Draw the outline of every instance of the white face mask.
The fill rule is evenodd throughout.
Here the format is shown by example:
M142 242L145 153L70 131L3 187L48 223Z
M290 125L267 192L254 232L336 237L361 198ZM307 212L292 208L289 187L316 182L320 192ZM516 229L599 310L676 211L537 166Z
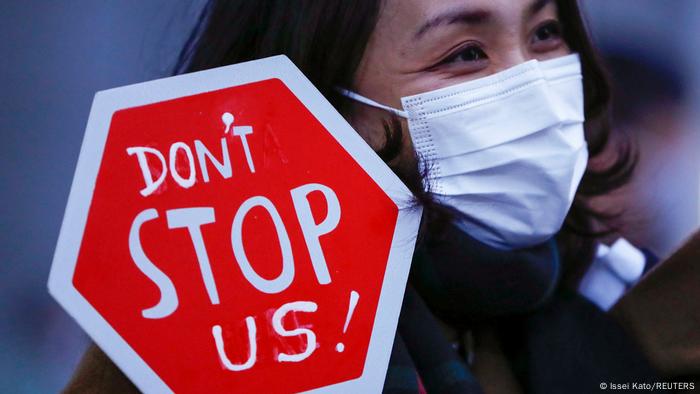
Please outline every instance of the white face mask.
M545 242L561 228L587 164L588 153L583 131L584 113L582 78L579 55L573 54L546 61L531 60L489 76L428 92L401 98L404 111L389 107L346 90L340 90L344 95L368 105L384 109L407 119L413 145L420 158L429 168L428 181L430 189L440 201L461 211L466 217L457 224L468 234L489 245L503 249L517 249Z

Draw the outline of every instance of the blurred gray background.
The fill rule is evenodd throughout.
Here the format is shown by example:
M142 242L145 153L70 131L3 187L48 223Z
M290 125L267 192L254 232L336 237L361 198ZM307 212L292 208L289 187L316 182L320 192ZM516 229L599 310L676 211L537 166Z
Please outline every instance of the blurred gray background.
M0 213L0 393L34 393L57 392L67 381L88 341L86 336L49 296L45 286L93 94L97 91L167 75L204 1L160 0L80 1L3 0L0 4L0 157ZM700 224L700 111L691 111L700 104L700 43L696 38L700 36L700 0L581 0L596 42L602 49L619 77L623 102L629 100L632 110L621 105L618 125L638 141L642 156L637 181L602 205L631 207L623 222L624 236L664 257Z
M46 285L50 265L93 96L96 91L164 76L168 74L188 31L196 19L202 2L175 0L135 0L103 1L81 0L1 0L0 5L0 132L2 139L0 146L1 213L0 235L0 393L56 393L67 381L87 343L87 336L48 295Z

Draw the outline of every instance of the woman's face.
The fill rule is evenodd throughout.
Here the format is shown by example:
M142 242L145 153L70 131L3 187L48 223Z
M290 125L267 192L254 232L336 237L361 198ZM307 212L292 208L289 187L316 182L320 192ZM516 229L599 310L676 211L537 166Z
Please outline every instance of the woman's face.
M401 109L401 97L428 91L489 75L531 59L543 60L561 56L571 52L561 36L562 27L558 17L556 2L552 0L385 0L376 25L356 74L355 91L378 102ZM351 121L371 146L377 149L385 142L381 121L387 118L386 112L358 104ZM410 138L404 135L403 159L411 159Z

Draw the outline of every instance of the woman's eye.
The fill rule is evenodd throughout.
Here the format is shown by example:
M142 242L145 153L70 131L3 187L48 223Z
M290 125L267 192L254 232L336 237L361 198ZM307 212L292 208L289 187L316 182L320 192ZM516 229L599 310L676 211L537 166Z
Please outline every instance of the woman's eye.
M468 74L480 71L488 65L488 57L480 44L473 42L463 43L463 45L446 56L436 64L428 68L429 71L438 71L459 74Z
M447 57L443 62L444 63L469 62L473 62L482 60L487 59L486 53L479 47L475 45L471 45L466 47Z
M532 39L532 44L535 50L542 51L552 50L558 48L563 42L560 24L556 21L550 21L540 26L534 31Z

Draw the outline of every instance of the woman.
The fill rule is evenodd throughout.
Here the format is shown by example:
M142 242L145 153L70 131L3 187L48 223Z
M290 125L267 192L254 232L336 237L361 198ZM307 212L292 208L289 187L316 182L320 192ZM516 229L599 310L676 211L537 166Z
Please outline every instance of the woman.
M612 231L605 222L611 217L592 208L591 199L606 194L627 182L635 160L624 144L613 145L607 119L608 88L586 34L575 0L386 0L232 1L210 1L180 56L176 73L197 71L283 53L293 61L413 191L417 201L424 206L424 217L384 389L392 393L478 393L482 392L585 393L597 391L601 382L649 381L656 375L642 353L613 319L576 294L576 284L594 256L597 238ZM101 378L102 390L135 390L98 349L91 350L71 385L73 391L93 386Z

